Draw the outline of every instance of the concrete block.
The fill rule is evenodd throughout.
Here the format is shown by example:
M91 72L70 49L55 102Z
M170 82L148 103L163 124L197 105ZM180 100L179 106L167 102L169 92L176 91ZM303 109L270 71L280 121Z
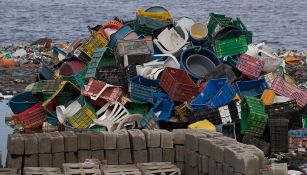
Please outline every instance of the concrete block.
M78 152L65 152L65 163L78 163L79 162L78 159Z
M144 172L142 172L146 175L150 175L165 174L180 175L180 169L178 168L173 168L169 169L162 169L152 170L148 170Z
M286 163L272 163L271 167L272 171L272 174L275 175L287 175L288 172L288 168Z
M209 174L212 175L217 175L217 165L215 160L211 159L209 159Z
M24 162L23 166L26 167L38 167L38 154L34 154L30 155L25 155L24 158Z
M235 172L233 167L229 166L228 169L228 173L226 174L231 175L235 175Z
M52 167L56 167L61 168L63 163L65 163L65 156L64 152L59 152L61 153L56 153L52 154Z
M201 138L198 140L198 144L199 152L202 156L203 155L209 156L210 154L211 146L211 142L212 142L215 140L211 138Z
M224 147L229 145L227 144L229 143L218 142L220 141L216 141L211 143L211 149L209 153L209 156L218 162L223 163L224 161Z
M69 172L65 172L65 175L101 175L101 171L98 169L84 169L80 170L73 170Z
M53 153L57 153L64 152L64 140L62 135L58 132L50 132L49 135L50 135L51 147L51 152Z
M80 163L85 161L85 159L90 159L91 157L92 152L89 150L78 150L78 162Z
M52 154L39 154L38 161L39 161L38 166L41 167L52 167Z
M117 130L116 132L115 130L116 136L117 149L126 149L130 148L130 143L129 134L127 130Z
M77 138L78 142L78 150L90 150L91 144L91 134L87 132L83 132L79 133L76 133L78 140Z
M8 152L9 154L16 155L24 155L24 149L25 151L24 144L24 138L22 134L17 133L15 134L8 134L7 146Z
M144 134L146 139L146 143L147 147L151 148L155 148L160 147L161 143L161 139L160 135L161 135L159 130L154 130L144 129L142 130Z
M120 166L121 165L132 164L133 163L132 158L131 150L129 149L120 149L119 151L118 149L119 156L118 161Z
M28 173L39 173L39 172L43 174L44 173L61 173L61 169L60 168L52 167L24 167L23 172L23 173L27 174Z
M256 156L258 157L259 161L259 167L262 168L264 167L264 152L255 146L253 145L245 145L241 147L244 148L247 152L251 153Z
M96 151L92 151L91 158L93 159L97 159L101 162L102 162L106 159L105 158L104 150L94 150Z
M193 167L185 163L184 170L184 174L187 175L199 175L199 172L197 167Z
M161 132L161 148L173 148L173 133L166 130L160 130Z
M133 150L133 156L132 154L133 159L133 163L144 163L148 162L148 154L146 149L142 150Z
M44 132L42 133L35 133L38 141L38 153L41 154L46 154L51 153L51 143L50 138L48 133Z
M148 148L148 161L151 162L162 162L162 149L160 148Z
M116 134L113 132L105 132L104 135L104 149L116 149Z
M3 175L17 175L18 173L18 172L17 168L0 168L0 174Z
M234 168L235 172L238 172L244 174L252 175L256 175L260 174L259 162L257 161L259 161L258 157L252 154L242 153L243 154L238 154L236 155L234 161L233 159L234 164Z
M228 175L228 169L229 165L225 163L222 164L222 170L223 168L222 172L223 170L223 175Z
M200 155L197 152L189 150L190 149L185 149L185 154L184 158L185 156L184 160L186 161L183 161L193 167L198 167L199 159Z
M145 137L144 133L140 130L136 129L130 129L132 130L128 130L129 135L131 144L133 150L142 150L146 149L146 144Z
M72 131L63 131L65 132L61 132L62 137L63 135L64 143L64 151L67 152L77 152L78 150L78 139L76 134Z
M198 140L201 138L206 138L207 136L207 135L201 132L189 132L185 134L185 146L186 148L191 150L192 151L196 151L200 150L198 148Z
M237 145L229 145L224 147L224 163L228 164L230 166L234 167L235 161L234 163L235 157L238 154L244 153L246 151L239 146Z
M25 151L25 155L37 154L38 152L38 140L36 134L25 134L23 135L24 137Z
M90 140L91 146L91 150L93 151L98 150L102 150L104 147L104 134L102 133L91 133L91 142Z
M183 162L184 160L184 153L185 147L181 145L175 145L175 161L179 161Z
M184 145L185 143L185 134L189 132L195 132L195 130L189 129L174 129L172 132L174 136L174 144L179 145Z
M150 163L138 163L137 166L139 168L142 173L146 174L146 173L151 175L154 172L156 172L158 174L164 174L162 173L168 174L172 174L177 175L177 172L179 172L178 168L173 164L170 162L152 162ZM171 170L169 171L162 171L164 170ZM159 171L154 171L156 170L158 170Z
M104 175L141 175L141 173L139 169L134 165L107 165L103 167L102 171Z
M216 174L219 175L223 175L223 164L218 162L216 164L217 169L216 170Z
M162 151L162 162L170 162L174 163L175 159L175 148L163 148Z
M119 154L118 150L105 150L105 159L107 160L107 164L110 165L118 165Z
M23 156L17 155L12 155L8 154L7 156L6 163L6 167L9 168L13 168L20 169L22 168L22 164Z
M79 171L82 170L99 170L99 164L95 163L64 163L63 166L63 171L64 173L71 172L75 170Z
M201 164L199 165L201 168L201 172L204 173L209 173L209 157L204 155L202 155L201 158Z
M184 172L185 165L184 162L175 162L176 167L178 167L180 169L181 173L181 175L184 175L185 170Z

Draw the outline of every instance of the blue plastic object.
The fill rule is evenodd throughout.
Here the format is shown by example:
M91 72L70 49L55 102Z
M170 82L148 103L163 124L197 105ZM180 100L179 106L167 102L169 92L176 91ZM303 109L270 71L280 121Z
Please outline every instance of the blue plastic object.
M265 89L269 88L267 83L266 82L264 78L262 78L258 80L242 81L237 81L235 84L235 89L238 94L242 100L243 97L250 96L257 97L261 95Z
M139 76L135 76L129 80L129 89L130 97L135 100L142 102L154 103L154 93L159 92L160 90L160 84L158 80L152 80L143 78L145 77Z
M121 39L122 39L130 33L133 32L133 31L130 26L126 25L122 27L117 31L117 32L111 35L110 40L107 47L112 48L114 48L115 47L118 40Z
M235 95L236 94L234 88L231 86L226 78L222 78L220 79L213 79L209 80L207 84L200 94L191 102L192 108L197 111L204 109L210 109L225 105L231 102Z
M57 47L53 47L52 50L59 53L60 54L64 56L68 55L67 54L66 52Z
M188 62L186 60L191 56L197 54L201 55L209 59L213 62L215 66L217 66L221 63L219 59L215 54L215 53L206 48L202 48L199 46L193 46L183 51L180 56L180 66L181 68L186 70L190 76L194 79L201 79L205 77L203 77L197 76L197 75L192 72L191 72L186 63Z
M8 104L14 114L18 114L30 108L39 102L34 96L33 96L31 91L27 91L22 93L17 94L11 98Z
M154 106L151 110L152 113L158 121L164 120L162 121L169 121L170 118L173 111L174 106L174 102L169 98L161 98Z

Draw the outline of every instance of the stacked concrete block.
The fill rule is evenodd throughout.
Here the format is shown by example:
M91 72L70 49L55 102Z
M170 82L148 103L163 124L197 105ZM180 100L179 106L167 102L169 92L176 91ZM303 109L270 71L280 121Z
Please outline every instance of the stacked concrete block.
M134 165L105 165L107 166L103 166L102 170L101 170L104 175L141 175L141 173L139 169Z
M116 142L118 153L118 164L121 165L132 164L133 162L132 157L132 153L130 147L130 143L129 134L127 130L117 130L119 131L115 131L116 137Z
M18 170L15 168L0 168L0 174L3 175L17 175L18 174Z
M41 167L51 167L52 165L52 161L51 146L51 142L50 138L49 133L38 133L34 134L36 135L38 143L38 166Z
M78 163L78 139L76 134L72 131L65 131L61 132L61 134L63 136L64 144L64 150L65 162L68 163Z
M61 169L60 168L44 167L24 167L23 170L23 174L26 175L46 175L44 174L49 175L62 175Z
M144 175L159 175L168 174L177 175L181 175L180 170L180 169L175 166L177 165L175 165L170 162L155 162L151 163L138 163L137 166Z
M107 164L114 165L118 165L118 161L119 155L117 148L117 144L116 133L112 132L105 132L104 135L104 144L105 154L105 158L107 162Z
M51 144L52 163L52 167L56 167L60 168L65 161L64 146L64 137L59 133L61 132L50 132L49 135L50 140Z
M64 163L63 166L63 171L65 175L101 175L100 167L101 166L97 163L90 162L92 163L87 162L85 163Z
M128 130L131 146L132 154L132 158L134 163L141 163L148 162L148 158L146 146L146 141L144 133L140 130L136 129L131 129L133 130Z
M78 162L84 162L86 158L87 159L91 158L92 153L91 150L91 133L87 132L78 132L77 134L76 132L77 138L78 155Z
M10 134L8 135L7 146L8 153L7 154L6 167L11 168L21 169L22 167L22 161L24 153L24 138L22 134L17 134L17 133L15 134Z
M39 143L36 134L25 134L23 135L24 139L24 153L23 166L37 167L38 165L38 147Z

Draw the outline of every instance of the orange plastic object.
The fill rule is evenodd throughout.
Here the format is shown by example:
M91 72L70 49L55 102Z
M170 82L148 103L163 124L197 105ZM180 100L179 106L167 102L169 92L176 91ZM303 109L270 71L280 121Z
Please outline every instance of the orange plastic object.
M300 62L304 59L301 57L297 57L288 55L285 60L286 63L289 64L300 64Z
M237 101L241 102L241 99L239 95L237 93L234 98L233 99L233 100L237 100Z
M10 59L2 59L4 60L0 60L0 65L4 67L11 67L15 65L15 61Z
M116 30L120 29L123 25L122 23L116 20L112 20L112 21L107 22L102 25L102 26L98 31L99 34L105 38L108 39L108 37L107 37L105 32L104 29L108 28L112 29L116 29Z
M261 99L265 105L270 105L272 104L274 100L276 95L274 91L269 89L265 89L261 97Z

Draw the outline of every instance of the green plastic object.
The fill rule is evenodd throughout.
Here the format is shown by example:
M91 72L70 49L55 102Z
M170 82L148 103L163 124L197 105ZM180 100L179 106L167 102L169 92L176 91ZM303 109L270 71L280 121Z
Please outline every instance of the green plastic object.
M81 71L77 73L70 76L62 76L62 79L68 81L69 81L75 85L76 86L80 88L84 88L82 87L87 84L88 80L89 79L85 78L85 75L88 69L87 67L84 67Z
M242 100L241 107L241 133L244 134L248 134L259 137L263 137L263 133L265 129L267 122L268 116L265 112L265 108L263 102L255 97L251 97L247 96Z
M147 104L142 102L132 101L133 102L128 102L125 106L131 115L132 114L140 114L144 116L149 112L150 108L151 107Z
M222 58L226 56L230 56L242 54L246 52L248 48L247 44L246 37L245 35L241 35L240 37L226 40L217 40L215 43L215 51L218 56L218 57Z
M307 115L302 114L303 124L303 128L307 128Z

